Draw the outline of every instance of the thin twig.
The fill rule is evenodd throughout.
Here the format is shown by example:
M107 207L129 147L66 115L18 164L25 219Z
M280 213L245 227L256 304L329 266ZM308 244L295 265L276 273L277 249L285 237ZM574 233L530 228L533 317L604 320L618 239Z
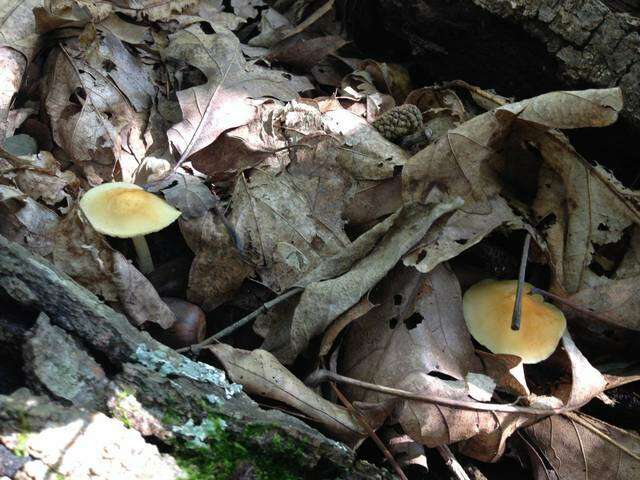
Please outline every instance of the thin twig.
M364 417L341 392L337 387L335 383L331 381L330 385L338 398L352 414L356 419L364 428L377 446L393 467L399 477L403 480L408 480L398 463Z
M571 412L567 412L562 415L586 428L595 434L616 447L628 455L637 460L640 461L640 455L636 454L620 443L593 425L576 414Z
M313 13L306 18L305 20L295 27L285 32L284 36L282 40L290 37L303 31L320 18L330 11L334 4L335 0L330 0L320 7Z
M516 295L512 319L511 329L515 331L520 330L521 321L522 299L527 264L531 238L531 234L527 231L525 238L521 257L518 280L517 284Z
M599 314L583 307L569 300L568 299L536 287L532 287L531 294L539 294L547 298L558 302L569 307L579 313L580 315L591 318L600 322L606 323L610 325L617 326L617 324L607 317Z
M549 415L562 413L574 410L568 407L552 408L540 408L526 407L509 404L486 403L474 401L459 400L424 394L383 386L366 382L334 373L320 368L310 375L305 382L308 385L314 385L326 381L333 381L348 384L361 388L397 397L420 402L437 404L452 407L471 410L512 413L519 413L531 415Z
M471 480L462 466L457 460L447 445L443 445L436 447L437 450L443 458L447 467L449 468L455 477L459 480Z
M207 338L201 342L190 346L178 349L175 351L182 353L189 351L196 352L202 348L232 333L241 327L249 323L259 315L268 311L276 305L302 291L303 287L296 287L263 304L260 308L259 308L236 322L215 334Z

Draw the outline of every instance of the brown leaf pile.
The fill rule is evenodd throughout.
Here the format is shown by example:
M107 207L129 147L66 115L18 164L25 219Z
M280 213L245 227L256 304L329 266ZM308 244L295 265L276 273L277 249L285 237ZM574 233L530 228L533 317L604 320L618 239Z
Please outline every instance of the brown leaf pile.
M458 87L413 86L409 73L400 65L347 57L349 43L341 33L331 3L301 2L282 12L262 1L85 2L78 0L35 0L0 4L0 233L53 261L58 268L125 313L136 326L169 328L177 319L157 291L186 298L208 312L208 330L212 334L294 288L296 293L263 309L253 325L208 348L236 382L274 407L294 409L322 430L354 448L382 424L392 425L426 448L456 445L456 451L485 462L497 462L511 443L529 460L536 478L584 478L582 472L630 480L640 475L638 435L579 413L533 414L522 411L487 411L408 399L353 385L340 386L354 406L343 406L303 383L286 365L302 375L321 367L361 381L447 400L504 403L517 400L522 407L579 409L610 386L594 361L627 362L627 355L612 351L602 332L613 327L618 336L640 329L640 207L637 193L579 154L560 129L603 127L615 122L623 104L619 89L550 92L512 104L460 82ZM500 242L519 245L524 231L534 236L533 262L547 273L540 286L608 319L606 324L567 309L569 328L554 356L525 370L519 357L484 352L472 341L462 314L462 294L471 283L501 270ZM187 278L158 283L161 273L145 278L131 261L131 245L98 234L78 209L78 199L92 186L111 181L132 182L162 196L183 213L178 225L153 236L152 253L164 263L186 257L190 266ZM425 129L397 144L383 137L370 123L381 114L406 102L421 110Z

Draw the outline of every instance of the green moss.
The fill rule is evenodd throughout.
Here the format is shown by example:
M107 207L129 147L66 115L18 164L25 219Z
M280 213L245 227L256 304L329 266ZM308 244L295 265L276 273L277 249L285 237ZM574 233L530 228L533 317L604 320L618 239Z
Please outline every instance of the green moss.
M28 442L30 434L29 432L23 432L18 433L16 445L13 451L16 456L21 457L25 457L29 455L28 450Z
M250 468L255 478L262 480L302 480L306 458L303 445L287 439L273 432L274 428L267 425L250 425L239 436L226 430L227 423L222 417L211 414L201 422L197 424L190 420L182 424L174 423L178 416L166 411L164 419L169 425L173 425L173 431L180 434L181 439L173 442L174 450L173 454L176 460L185 473L188 480L201 480L213 478L222 480L232 478L235 472L244 467ZM268 446L263 449L255 448L258 439L266 440L259 442Z
M133 390L123 389L116 392L115 404L113 414L116 419L120 421L128 428L132 428L133 424L131 420L128 415L128 410L125 405L128 398L132 397L135 399Z

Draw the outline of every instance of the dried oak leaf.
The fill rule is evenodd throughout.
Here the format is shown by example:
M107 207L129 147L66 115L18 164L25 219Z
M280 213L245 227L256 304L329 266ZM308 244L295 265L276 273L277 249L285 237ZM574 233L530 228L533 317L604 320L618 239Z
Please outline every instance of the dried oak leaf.
M576 413L570 416L552 416L524 429L527 435L525 440L535 480L583 480L589 478L605 478L614 480L632 480L640 477L640 439L637 435L583 414ZM608 437L610 441L597 434L590 428L584 427L585 423ZM626 452L632 452L635 457ZM623 451L620 445L627 450Z
M604 316L617 326L634 330L640 330L640 276L633 276L622 279L602 279L600 284L590 287L583 288L570 296L569 300L587 309Z
M305 71L308 71L322 60L328 55L339 49L347 43L343 38L333 35L318 37L309 39L302 35L299 35L287 38L271 48L269 52L266 56L268 60Z
M602 374L589 363L576 346L569 333L565 332L562 341L563 350L559 350L560 356L566 365L565 369L571 373L571 381L559 384L554 393L554 397L542 397L530 396L530 405L544 407L548 402L553 406L566 406L576 410L584 405L604 390L607 384ZM484 462L496 462L504 452L507 438L518 428L535 423L541 416L524 415L519 413L495 413L499 421L499 427L491 431L482 432L459 445L460 451L466 455Z
M316 422L338 439L352 446L367 435L366 431L346 408L336 405L323 398L308 387L283 366L273 355L264 350L245 351L223 344L208 347L214 355L218 358L233 381L242 385L247 393L283 402L301 412ZM375 430L379 427L390 412L392 403L377 409L361 410L370 426Z
M49 209L43 206L19 190L11 187L0 184L0 234L9 239L22 245L31 251L44 257L48 257L53 252L55 234L59 221L58 215Z
M441 265L428 274L422 274L411 268L400 266L393 270L375 290L382 289L380 304L352 326L342 346L343 361L340 368L345 375L377 384L438 395L448 398L469 399L469 393L464 381L470 371L480 372L481 368L462 315L462 297L456 277L446 266ZM480 431L491 431L497 427L496 418L489 412L477 412L406 401L400 409L399 420L404 430L415 440L432 447L472 437ZM350 387L349 392L355 400L371 402L381 401L386 397L377 393ZM432 375L434 373L448 376L458 381L447 381Z
M214 205L216 200L211 192L202 180L193 175L189 175L184 173L173 173L163 178L159 183L153 186L153 191L162 191L166 201L182 212L183 218L192 219L200 217L206 214Z
M80 28L92 22L97 23L105 19L111 14L113 7L112 3L102 2L85 2L81 0L48 0L33 10L38 32L45 33L57 29L72 27Z
M131 180L138 165L134 152L141 160L144 156L145 148L141 138L145 129L145 113L137 114L121 91L106 75L102 65L94 67L83 59L81 51L67 45L68 56L58 49L48 57L46 68L46 88L44 88L44 103L45 109L50 118L55 143L65 151L74 163L80 164L85 170L90 166L104 181L113 178L114 162L118 161L123 171L123 180Z
M588 281L593 272L589 269L595 247L618 241L622 236L625 229L634 223L640 223L639 197L636 193L623 187L613 176L601 168L592 166L571 147L567 140L558 134L529 132L530 144L539 150L545 162L555 175L545 173L548 182L539 191L540 197L534 203L537 216L542 219L554 214L557 225L552 225L548 232L548 245L554 262L557 281L570 294L590 285ZM558 177L562 183L560 187Z
M488 200L486 204L491 210L487 213L468 213L459 209L444 221L437 224L427 234L418 247L409 252L403 259L405 265L414 267L424 273L431 271L435 266L444 261L454 258L465 250L478 243L494 230L502 225L506 225L514 229L523 227L524 225L521 219L515 215L505 200L498 195Z
M227 230L217 215L210 212L200 217L188 220L180 219L180 228L187 243L196 255L191 265L189 275L187 295L189 300L201 306L203 310L210 311L227 301L231 299L244 280L253 272L252 267L243 260Z
M462 381L469 371L480 371L481 365L474 353L474 348L463 318L461 292L455 274L445 265L439 266L427 275L412 268L398 265L376 286L370 297L376 306L352 325L343 343L341 369L346 375L386 386L395 374L397 382L405 374L415 370L427 373L436 372ZM358 394L357 399L372 400L373 393L367 392L365 398Z
M58 226L54 240L53 257L54 265L97 295L101 296L106 302L119 304L133 324L140 326L146 322L155 323L164 328L170 327L175 321L174 315L166 304L161 299L151 283L119 252L111 248L100 234L96 232L82 216L78 208L72 210Z
M123 14L139 20L147 19L151 21L170 21L174 15L197 13L200 0L170 0L159 2L156 0L118 0L116 10Z
M291 350L294 355L299 354L307 345L311 338L322 333L336 318L355 304L394 267L401 257L419 241L438 218L458 208L461 204L461 200L454 200L437 204L405 206L397 216L388 217L394 222L392 227L369 253L350 260L350 269L307 283L293 317L291 327ZM310 272L308 277L301 281L310 281L318 272Z
M326 225L314 215L314 205L306 191L298 187L299 179L287 172L277 175L273 175L257 168L249 175L242 174L239 178L232 196L230 221L237 233L246 255L251 259L263 283L276 291L280 291L293 285L300 277L319 263L321 259L338 251L349 243L341 228L337 231Z
M605 126L615 121L621 105L620 89L616 88L578 92L554 92L504 106L477 116L448 132L438 140L412 157L403 170L404 201L421 201L422 196L435 184L445 186L449 195L461 197L468 201L465 210L486 213L484 202L502 189L502 184L496 173L501 159L498 153L514 126L526 126L541 134L548 129Z
M151 102L155 95L155 88L152 78L152 70L138 58L130 53L125 47L122 41L109 31L105 30L100 41L93 42L83 58L93 66L104 65L104 73L123 93L137 112L145 111L151 106Z
M8 0L0 3L0 85L3 85L0 89L0 145L5 137L11 135L7 124L11 105L14 96L19 90L27 64L35 56L38 40L32 10L42 4L42 0Z
M48 205L52 207L57 205L61 202L66 200L67 207L59 209L64 213L72 203L71 197L64 189L70 186L76 186L78 181L76 176L73 172L69 170L62 172L59 164L53 155L45 151L43 151L38 154L30 156L21 156L21 168L17 170L12 179L21 190L35 200L41 200Z
M245 61L238 38L230 31L223 31L213 34L205 34L199 26L193 25L170 36L170 42L163 55L168 61L185 62L201 71L207 78L207 83L176 92L183 115L183 121L172 127L167 133L170 141L181 154L192 154L213 143L220 134L226 130L246 124L252 120L256 114L256 108L250 100L270 97L286 101L294 99L298 96L298 91L308 90L313 88L306 78L293 76L276 70L267 69Z

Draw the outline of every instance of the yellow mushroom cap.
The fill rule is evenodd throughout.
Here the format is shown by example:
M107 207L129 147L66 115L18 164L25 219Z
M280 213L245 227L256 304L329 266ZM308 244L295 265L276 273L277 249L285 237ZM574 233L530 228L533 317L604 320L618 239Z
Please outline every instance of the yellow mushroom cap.
M79 203L84 214L95 229L99 232L113 237L128 238L144 235L161 230L169 225L182 214L159 197L146 191L137 185L124 182L114 182L102 184L91 189L84 194Z
M566 328L566 320L562 312L555 306L545 302L541 295L531 293L532 285L525 283L522 298L521 327L518 331L511 330L511 325L516 293L517 281L513 280L500 281L492 280L484 280L470 287L463 297L463 311L468 330L477 341L495 354L512 354L521 357L524 363L536 363L546 359L554 352Z

